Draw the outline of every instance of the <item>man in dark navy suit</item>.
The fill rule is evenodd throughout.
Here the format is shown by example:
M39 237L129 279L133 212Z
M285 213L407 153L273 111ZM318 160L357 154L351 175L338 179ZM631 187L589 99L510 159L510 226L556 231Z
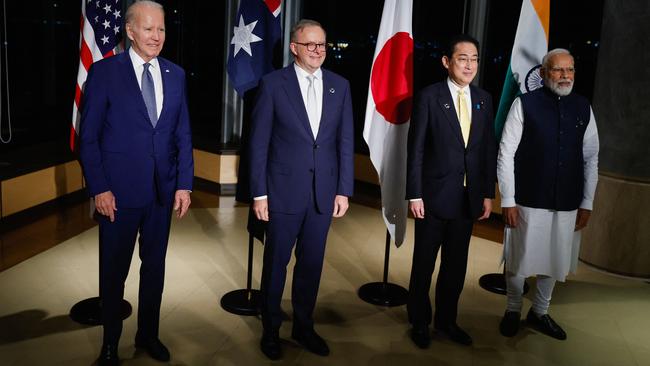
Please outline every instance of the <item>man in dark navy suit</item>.
M261 286L262 296L262 318L264 330L261 342L261 351L271 359L281 358L279 331L282 320L281 302L286 276L286 269L295 243L296 262L293 279L292 302L294 312L292 337L310 351L323 356L330 353L326 343L314 330L313 314L319 285L327 235L332 217L343 217L348 207L348 199L353 193L353 120L349 82L339 76L321 68L326 54L325 32L319 23L311 20L301 20L292 28L290 48L296 62L285 68L266 75L261 81L252 117L250 138L251 176L251 194L254 198L253 209L258 219L268 221L268 226Z
M415 243L407 309L412 328L410 337L419 348L427 348L430 343L429 325L432 320L432 310L429 295L431 280L438 251L442 248L440 269L436 285L434 326L438 332L461 344L470 345L473 339L456 324L458 302L465 278L468 250L474 219L483 220L489 217L495 192L496 161L492 100L488 93L470 84L476 75L478 66L478 42L470 36L462 35L452 39L442 62L449 74L446 80L427 87L420 92L415 105L408 136L407 189L406 197L410 200L409 207L415 218Z
M161 5L151 1L137 1L130 6L125 14L126 30L132 45L128 51L93 64L88 74L83 105L80 138L80 158L89 193L94 197L100 237L100 295L102 302L103 344L98 364L103 365L119 365L117 349L122 327L120 305L136 239L139 234L139 255L141 260L138 313L138 328L135 341L136 346L145 349L154 359L168 361L171 354L158 338L159 319L165 268L165 260L172 210L176 210L178 218L183 217L189 208L193 177L193 164L190 125L185 93L185 76L182 68L159 56L165 40L164 12Z

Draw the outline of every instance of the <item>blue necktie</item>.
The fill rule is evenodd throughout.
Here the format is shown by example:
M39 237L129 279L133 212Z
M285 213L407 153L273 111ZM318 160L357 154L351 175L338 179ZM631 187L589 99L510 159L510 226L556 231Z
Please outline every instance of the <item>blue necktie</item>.
M145 103L150 120L153 127L156 127L157 121L158 120L156 102L154 83L152 75L148 70L151 65L152 64L146 63L143 65L142 82L141 80L142 85L141 89L143 98Z

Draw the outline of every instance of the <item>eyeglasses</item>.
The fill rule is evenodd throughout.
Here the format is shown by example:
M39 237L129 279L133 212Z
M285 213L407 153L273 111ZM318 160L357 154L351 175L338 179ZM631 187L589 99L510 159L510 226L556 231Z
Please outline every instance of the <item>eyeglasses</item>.
M575 68L573 67L563 68L557 67L553 67L549 69L549 71L550 73L559 75L562 74L574 74L575 72Z
M471 57L461 56L454 59L458 64L462 65L466 65L470 64L473 65L478 64L478 63L480 59L477 57Z
M308 51L313 52L317 50L322 51L326 51L326 44L324 43L317 43L309 42L311 43L292 42L299 45L305 46Z

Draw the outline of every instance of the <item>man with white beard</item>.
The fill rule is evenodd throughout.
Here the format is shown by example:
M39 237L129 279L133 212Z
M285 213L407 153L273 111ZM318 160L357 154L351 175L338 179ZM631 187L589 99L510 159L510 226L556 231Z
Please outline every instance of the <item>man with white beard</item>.
M537 282L532 305L527 316L527 324L543 333L560 340L566 339L566 332L547 314L555 281L564 281L568 273L575 270L580 240L580 230L586 226L591 213L598 175L597 171L599 143L594 115L587 99L572 92L575 70L573 57L566 49L554 49L544 56L540 73L544 82L544 87L522 95L513 102L504 126L498 157L497 174L501 196L502 214L506 225L504 243L507 291L507 307L500 325L501 335L513 337L519 331L524 281L526 277L537 275Z

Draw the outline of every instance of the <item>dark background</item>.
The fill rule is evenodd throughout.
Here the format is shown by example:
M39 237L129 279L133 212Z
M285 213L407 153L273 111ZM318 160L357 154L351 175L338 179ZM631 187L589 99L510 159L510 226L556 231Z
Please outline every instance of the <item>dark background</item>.
M2 48L2 125L2 138L8 139L8 111L11 111L12 139L10 143L0 143L0 178L10 177L76 158L69 150L69 139L75 83L78 65L80 1L67 0L53 1L6 1L6 21L1 17L0 36L8 41L7 48ZM223 19L227 1L201 0L162 0L166 10L167 36L163 56L183 66L187 73L189 103L195 148L212 150L219 145L221 128L222 72L224 68L224 30ZM324 1L304 0L303 16L320 21L326 29L330 46L325 66L349 79L351 83L355 120L357 152L368 153L362 134L370 70L384 1L368 1L332 0ZM576 91L592 99L602 16L603 1L569 1L551 0L550 48L561 47L569 49L575 56L577 73ZM464 2L414 0L413 32L415 41L414 70L415 91L444 78L446 74L441 64L442 50L451 35L461 32L464 21ZM489 0L487 37L481 57L480 86L492 93L497 107L514 37L521 5L519 0L503 1ZM9 71L9 94L6 85L7 66ZM8 55L8 65L3 59Z

